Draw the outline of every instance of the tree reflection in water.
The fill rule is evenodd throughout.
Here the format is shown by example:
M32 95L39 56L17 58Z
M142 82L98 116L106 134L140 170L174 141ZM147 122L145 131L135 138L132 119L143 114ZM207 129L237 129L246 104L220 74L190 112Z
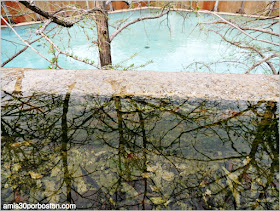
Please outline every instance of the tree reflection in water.
M199 99L152 99L132 97L110 97L78 96L71 95L73 84L65 95L34 94L24 97L22 93L2 93L2 145L2 203L24 202L33 203L75 203L77 208L100 209L258 209L278 209L279 186L278 182L279 156L277 103L271 102L257 102L207 101Z

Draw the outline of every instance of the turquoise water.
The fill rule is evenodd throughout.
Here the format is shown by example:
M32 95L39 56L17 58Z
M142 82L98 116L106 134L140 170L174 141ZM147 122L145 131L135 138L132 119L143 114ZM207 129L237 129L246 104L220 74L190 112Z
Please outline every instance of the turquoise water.
M119 34L113 41L111 45L113 65L115 69L149 70L171 72L189 71L190 72L221 72L242 73L248 69L253 63L261 59L260 56L245 49L241 49L230 46L214 33L206 30L209 29L214 29L212 25L206 25L202 26L197 24L199 22L210 22L211 18L209 15L183 12L177 13L172 11L167 17L139 22L130 26ZM97 66L98 62L97 46L92 41L97 40L94 21L87 20L69 29L60 28L49 34L56 34L54 40L55 44L65 51L72 52L80 58L93 60ZM10 29L5 28L1 30L1 63L24 47L23 44ZM47 68L51 65L35 53L29 49L6 65L6 67ZM63 68L74 69L93 68L92 66L75 61L60 54L58 64ZM35 40L34 31L40 25L33 25L31 26L23 26L15 28L20 35L25 39ZM40 41L31 45L51 60L53 58L50 46L46 41ZM114 25L119 20L129 16L131 12L109 14L110 25ZM140 16L154 15L153 11L137 11L132 14L129 20L132 20ZM274 46L267 44L252 43L258 47L266 50L270 53L277 50ZM268 73L270 68L264 64L251 73ZM243 36L239 35L237 31L233 31L228 35L236 41L242 40ZM279 37L263 37L258 37L279 43ZM279 59L275 59L271 61L275 64L276 70L279 66ZM224 26L215 28L221 33L226 31ZM279 32L279 25L273 25L273 32ZM110 34L114 33L114 28L110 27ZM7 40L13 41L18 43L7 42ZM144 64L148 64L143 67L138 67ZM244 17L240 22L245 21ZM236 19L233 15L231 18Z

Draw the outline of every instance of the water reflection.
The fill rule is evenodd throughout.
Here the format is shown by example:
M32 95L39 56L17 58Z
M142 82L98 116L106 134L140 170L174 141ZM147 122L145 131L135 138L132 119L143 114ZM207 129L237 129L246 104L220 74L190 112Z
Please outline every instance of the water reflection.
M74 83L65 96L37 94L27 96L22 93L2 93L2 145L2 203L24 202L33 203L75 203L79 209L85 208L92 209L258 209L279 209L279 185L278 180L279 156L277 103L271 102L239 102L171 99L150 99L131 97L112 97L76 96L70 94Z

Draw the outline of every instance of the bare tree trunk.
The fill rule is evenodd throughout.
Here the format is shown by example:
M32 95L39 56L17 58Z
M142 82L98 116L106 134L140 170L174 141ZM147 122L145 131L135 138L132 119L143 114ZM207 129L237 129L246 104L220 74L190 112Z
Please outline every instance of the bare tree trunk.
M190 5L189 9L193 10L192 4L192 0L190 0Z
M107 0L106 3L106 5L109 5L109 10L111 11L115 10L114 9L112 5L112 0Z
M216 0L213 10L215 12L219 11L218 10L218 8L219 0Z
M66 186L66 193L67 203L71 203L73 201L72 198L71 190L72 182L72 178L69 169L69 165L67 157L68 157L68 147L69 142L68 131L69 129L67 123L67 116L69 109L69 104L71 92L75 85L75 83L74 83L69 86L69 89L66 94L63 104L63 113L61 119L61 124L62 132L61 136L62 140L61 153L63 168L64 178L64 182Z
M41 21L42 20L40 16L38 15L40 14L35 13L36 17L37 22L38 21ZM30 1L30 4L33 4L33 6L36 6L35 1L35 0L34 1Z
M10 24L14 24L14 22L12 18L11 19L11 14L10 14L8 9L4 1L1 1L1 5L6 15L7 19Z
M267 13L265 14L268 16L273 12L276 2L277 1L272 1L269 6L269 9Z
M111 51L110 40L108 24L108 17L104 11L104 13L98 12L96 16L95 16L97 28L98 38L98 46L99 52L100 66L102 67L113 64L112 63L111 58ZM104 1L96 1L96 4L97 8L102 9L100 10L106 11L106 2Z
M54 13L50 13L46 11L42 10L34 4L34 0L30 1L18 1L22 4L27 8L40 15L46 18L50 21L48 22L53 22L61 26L70 28L75 24L82 20L86 15L91 13L95 13L94 18L96 23L98 38L97 45L98 43L99 57L99 68L106 67L104 66L110 67L112 63L111 54L111 47L110 45L113 38L125 28L130 25L139 21L148 19L152 19L161 17L169 12L169 8L167 11L163 12L159 15L155 16L138 18L130 22L119 28L112 34L110 39L108 24L108 15L106 11L106 5L106 1L98 1L94 1L95 8L87 10L83 10L84 13L76 17L70 17L64 18L57 14L62 11L63 11L67 8L63 8ZM38 52L31 46L23 40L22 41L29 47L42 57L51 62ZM52 45L62 54L72 57L68 54L59 50L56 45ZM3 17L0 18L8 25L9 25ZM47 37L44 38L51 42ZM74 58L77 60L81 61L80 59ZM83 59L82 62L86 62ZM42 27L43 31L45 29ZM88 63L91 65L93 63ZM107 2L111 2L109 0ZM12 30L16 33L16 31Z
M245 5L245 1L242 1L240 11L239 9L238 13L243 14L245 14L244 5Z

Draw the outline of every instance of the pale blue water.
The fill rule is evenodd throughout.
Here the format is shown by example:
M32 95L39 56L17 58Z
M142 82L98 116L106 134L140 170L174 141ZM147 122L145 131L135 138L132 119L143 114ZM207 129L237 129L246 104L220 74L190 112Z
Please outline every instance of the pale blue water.
M121 69L129 67L128 69L161 71L168 72L192 71L203 72L221 72L242 73L248 69L254 62L260 60L260 57L245 50L230 46L217 35L212 32L207 32L206 28L215 29L210 25L206 25L203 30L197 22L210 22L211 17L208 15L200 15L198 16L194 13L181 12L181 14L172 11L168 16L168 21L166 16L158 19L148 20L134 24L125 29L113 40L111 45L113 65L115 69ZM97 47L91 41L97 40L94 21L87 20L87 23L80 22L81 27L77 25L69 29L62 28L56 29L56 35L54 39L55 44L67 52L72 52L80 58L88 58L98 64L98 56ZM9 28L1 29L1 63L25 46ZM6 67L47 68L51 65L35 53L29 49L6 65ZM62 68L75 69L90 69L94 67L75 61L60 54L58 63ZM34 31L40 25L31 25L27 26L15 27L18 33L25 39L35 40ZM52 55L49 43L42 40L31 45L48 58L52 59ZM128 16L132 13L131 12L119 13L109 15L111 26L117 21ZM137 11L129 18L132 20L140 16L155 15L149 11ZM261 48L265 48L272 53L278 50L274 45L254 43ZM264 64L251 73L270 73L267 65ZM260 38L271 40L279 43L279 37L262 37ZM233 31L231 35L235 40L242 39L241 35L236 36L237 32ZM279 32L279 25L273 25L273 32ZM275 58L272 62L279 68L279 59ZM220 24L219 32L225 32L224 26ZM114 33L114 28L110 27L110 34ZM136 67L148 63L145 67ZM7 40L13 41L17 43L8 42ZM55 25L48 26L48 29ZM233 19L237 17L232 16Z

